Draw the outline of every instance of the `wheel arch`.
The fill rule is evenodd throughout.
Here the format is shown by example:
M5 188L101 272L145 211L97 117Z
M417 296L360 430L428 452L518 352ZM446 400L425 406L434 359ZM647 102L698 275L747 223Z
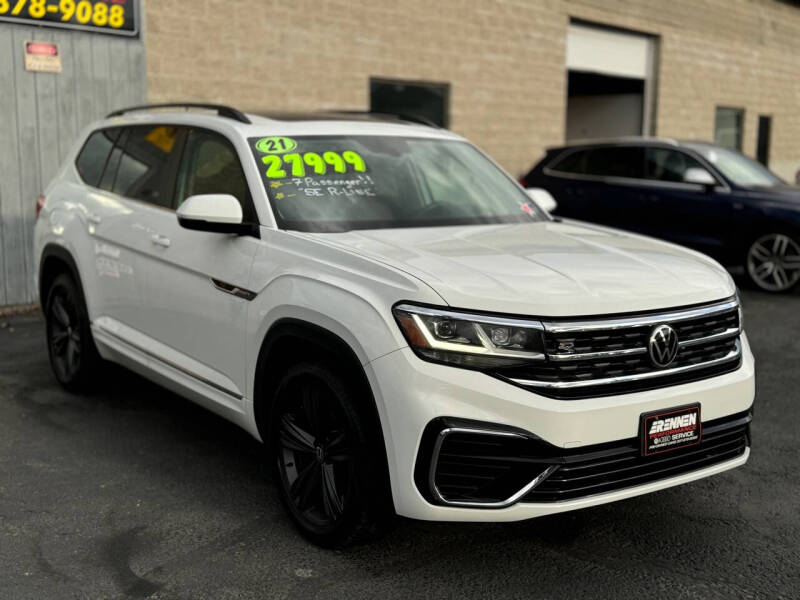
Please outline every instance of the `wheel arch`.
M84 296L84 289L79 269L75 260L69 250L58 244L51 242L44 246L41 255L38 274L38 289L40 304L43 308L47 299L46 295L49 288L55 278L60 274L66 272L72 276L82 297Z
M286 317L278 320L271 325L262 342L256 363L253 392L254 416L259 435L264 442L268 444L272 396L282 375L290 365L303 361L323 360L342 367L342 373L349 382L357 386L365 395L370 418L376 426L385 450L385 441L379 412L370 382L356 351L341 337L332 331L315 323L296 318Z

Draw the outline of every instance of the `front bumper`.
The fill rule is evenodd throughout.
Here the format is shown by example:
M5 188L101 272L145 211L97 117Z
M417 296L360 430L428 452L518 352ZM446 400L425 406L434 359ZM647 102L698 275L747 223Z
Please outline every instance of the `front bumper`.
M395 508L403 516L428 520L459 521L513 521L601 504L650 492L709 476L745 464L749 455L749 446L731 459L693 470L617 489L559 501L536 502L522 494L509 505L492 508L442 505L425 492L426 487L415 480L415 467L420 451L424 452L423 433L432 421L443 417L481 422L528 432L545 443L573 454L582 448L637 438L640 414L699 402L703 423L750 411L755 395L754 363L747 339L742 335L742 366L734 372L700 381L643 392L576 400L556 400L535 394L484 374L422 361L407 347L370 362L367 368L382 420Z

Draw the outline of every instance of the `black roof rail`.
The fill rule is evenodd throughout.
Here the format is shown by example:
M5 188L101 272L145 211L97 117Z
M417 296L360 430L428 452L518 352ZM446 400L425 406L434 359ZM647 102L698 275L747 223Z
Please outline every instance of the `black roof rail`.
M202 103L180 102L175 103L163 103L135 106L117 110L107 115L106 118L109 118L122 115L129 112L140 111L162 108L196 108L215 110L219 116L229 118L245 124L251 124L251 120L242 112L234 108L223 105Z
M384 119L399 120L421 124L438 129L441 128L438 124L424 117L416 115L404 113L384 112L377 112L369 110L354 110L346 109L344 110L334 110L328 111L336 114L373 116L378 119Z

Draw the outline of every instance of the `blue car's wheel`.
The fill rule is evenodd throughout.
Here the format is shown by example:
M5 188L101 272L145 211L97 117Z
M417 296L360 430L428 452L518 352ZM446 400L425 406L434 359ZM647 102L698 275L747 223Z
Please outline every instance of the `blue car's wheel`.
M772 233L760 237L752 243L748 250L746 269L750 280L760 289L771 292L785 292L792 288L800 279L800 244L789 235L782 233Z

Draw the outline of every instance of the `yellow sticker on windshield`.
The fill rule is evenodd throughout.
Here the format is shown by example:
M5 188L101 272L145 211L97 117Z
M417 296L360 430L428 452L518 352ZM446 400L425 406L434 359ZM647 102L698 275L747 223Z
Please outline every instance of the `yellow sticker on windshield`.
M280 154L292 151L297 147L297 142L292 138L280 136L272 136L268 137L262 138L255 143L255 147L259 152L267 154Z
M293 177L305 177L307 173L315 175L325 175L331 173L346 173L349 169L354 172L366 172L366 164L361 155L354 151L345 151L341 153L328 151L320 154L315 152L297 153L291 153L280 156L271 155L262 157L262 163L268 167L265 174L269 179L281 179L287 177L287 172Z

